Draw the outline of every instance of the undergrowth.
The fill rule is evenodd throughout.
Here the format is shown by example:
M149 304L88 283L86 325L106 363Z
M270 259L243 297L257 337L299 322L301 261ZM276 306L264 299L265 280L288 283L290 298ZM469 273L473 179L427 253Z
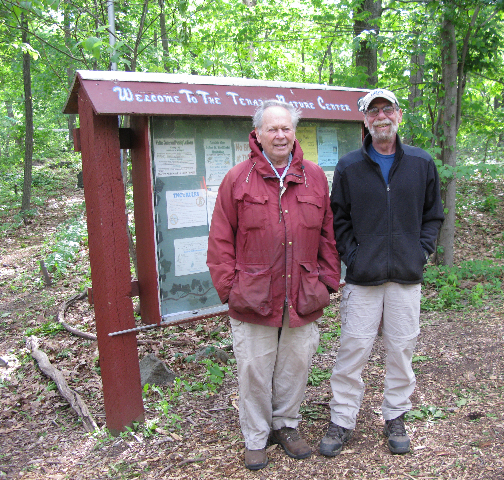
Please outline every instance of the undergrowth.
M60 154L57 160L47 160L41 165L33 165L32 172L31 208L22 214L20 212L23 190L23 169L21 165L0 165L0 237L15 233L16 229L23 225L24 219L36 217L38 208L44 206L48 198L57 197L70 186L76 185L77 181L76 176L81 167L80 154L70 153Z
M504 278L504 266L496 264L490 260L463 261L460 265L448 266L428 266L424 275L424 282L427 290L435 291L422 296L421 305L422 310L454 310L461 309L469 305L479 307L493 295L498 295L502 293L502 282Z
M45 264L48 271L57 280L63 278L71 270L79 270L78 274L86 276L86 273L80 269L79 260L82 256L87 255L87 249L88 235L86 222L84 218L80 217L71 220L61 225L54 234L46 239L44 243L44 251L48 252L45 257Z

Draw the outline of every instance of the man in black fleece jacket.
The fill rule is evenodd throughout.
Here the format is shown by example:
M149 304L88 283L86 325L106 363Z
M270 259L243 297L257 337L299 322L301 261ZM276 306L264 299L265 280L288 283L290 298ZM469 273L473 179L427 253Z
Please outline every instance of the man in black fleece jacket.
M336 456L351 436L364 393L361 371L367 362L381 322L383 326L383 340L387 352L382 411L385 422L384 431L391 452L399 454L409 452L410 440L404 426L404 414L411 409L410 397L414 390L416 382L412 366L412 356L419 330L420 292L423 270L429 255L434 252L437 235L444 218L439 183L439 177L432 157L422 149L402 144L397 133L403 115L395 94L385 89L375 89L359 100L359 110L363 112L365 124L369 131L361 149L349 153L340 159L335 170L331 198L337 249L347 268L340 310L342 327L341 342L331 380L333 398L330 403L331 419L327 432L320 444L320 452L327 456Z

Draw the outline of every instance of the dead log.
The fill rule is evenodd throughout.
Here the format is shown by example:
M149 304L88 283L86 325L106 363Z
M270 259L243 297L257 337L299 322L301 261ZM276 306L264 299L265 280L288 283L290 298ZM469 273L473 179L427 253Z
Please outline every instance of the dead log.
M69 387L61 372L54 367L50 362L46 354L38 348L39 344L38 338L34 336L30 336L26 342L27 348L31 351L32 355L37 362L41 371L55 382L61 395L68 401L70 405L83 421L84 427L87 432L92 432L98 428L97 425L80 395Z
M40 260L39 262L42 274L43 274L44 282L45 285L48 286L52 286L52 281L47 269L43 260Z
M87 297L87 293L88 292L84 291L73 296L69 299L64 302L58 311L57 318L58 322L69 332L76 336L87 339L87 340L96 341L97 339L96 335L82 331L73 327L65 322L65 314L67 309L74 303ZM153 340L140 340L136 339L138 344L160 344L161 342Z
M57 316L58 322L62 324L65 329L69 332L79 337L94 341L96 340L96 336L87 332L83 332L71 326L65 322L65 313L69 306L81 299L86 298L87 292L85 291L75 295L63 303L61 307L58 312Z

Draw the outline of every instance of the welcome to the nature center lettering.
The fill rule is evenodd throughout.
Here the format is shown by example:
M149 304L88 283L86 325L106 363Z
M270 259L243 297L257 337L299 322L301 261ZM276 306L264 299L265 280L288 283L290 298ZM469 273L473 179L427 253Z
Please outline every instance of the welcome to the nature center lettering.
M222 99L217 96L213 96L208 92L201 90L197 90L193 91L185 88L178 91L179 95L151 93L133 93L131 89L127 87L122 87L115 85L111 90L118 94L118 99L122 102L137 102L141 103L145 102L160 103L182 103L197 104L201 101L206 105L223 105ZM315 110L319 108L323 110L346 111L353 111L348 104L337 104L325 102L323 97L319 95L317 98L316 103L308 101L300 101L286 100L285 95L277 94L274 96L280 101L287 102L298 108ZM226 91L227 100L231 100L233 105L249 106L258 107L263 103L263 99L242 97L240 94L232 91Z

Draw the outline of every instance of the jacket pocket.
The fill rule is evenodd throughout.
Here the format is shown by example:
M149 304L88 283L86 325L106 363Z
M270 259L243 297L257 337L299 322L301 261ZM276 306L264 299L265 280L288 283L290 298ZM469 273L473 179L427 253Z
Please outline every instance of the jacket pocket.
M391 277L411 282L422 280L423 268L426 262L424 251L419 240L419 233L414 232L412 233L405 233L392 236L392 256Z
M309 229L321 229L323 220L323 201L322 197L311 195L297 195L297 199L299 204L299 222L305 227Z
M267 220L268 208L268 196L266 195L253 196L247 193L245 193L239 204L239 225L242 231L246 231L252 229L265 229L268 224Z
M307 262L302 262L300 265L300 282L297 305L297 313L300 315L307 315L316 311L320 310L329 305L330 301L329 293L325 284L320 281L318 269L315 264Z
M272 310L272 293L271 289L272 275L269 269L256 272L247 272L237 265L237 271L229 297L229 307L234 310L240 313L255 313L264 316L270 315Z

